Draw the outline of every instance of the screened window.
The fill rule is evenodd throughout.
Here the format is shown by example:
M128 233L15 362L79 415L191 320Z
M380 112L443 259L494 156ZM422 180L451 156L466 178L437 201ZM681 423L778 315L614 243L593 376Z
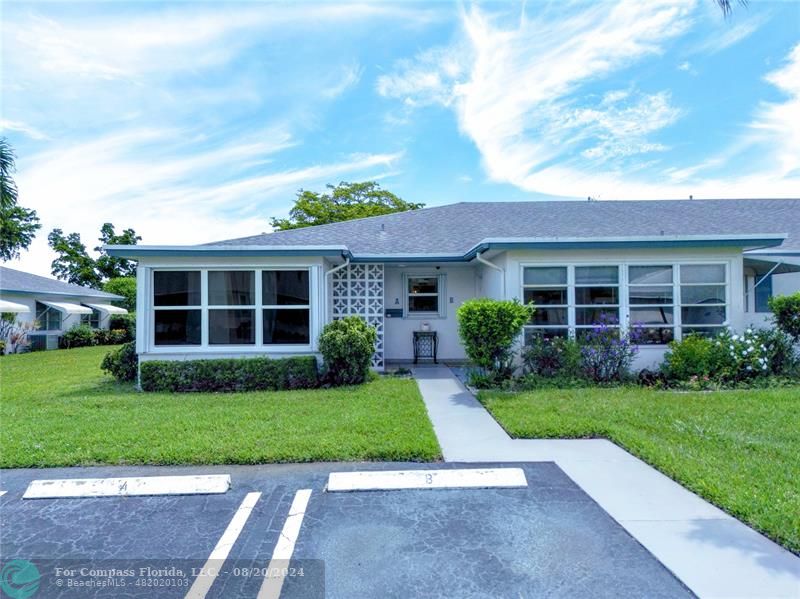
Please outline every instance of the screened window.
M680 265L680 284L681 322L683 335L693 333L710 336L717 334L727 324L726 277L725 265L719 264L706 264L696 265Z
M618 328L620 323L619 312L619 266L577 266L575 270L575 319L576 335L580 336L591 330L594 325L604 323L613 328Z
M439 276L408 276L406 279L407 301L407 310L409 314L426 315L439 315L441 310L441 282Z
M154 331L154 341L156 346L200 345L202 341L201 332L202 311L201 306L201 271L155 271L153 275Z
M308 344L310 340L310 290L308 270L275 270L262 272L262 310L263 344Z
M36 302L36 330L45 331L54 331L62 329L62 316L61 312L40 302Z
M92 309L92 314L85 314L81 315L81 324L87 325L95 329L99 328L100 325L101 315L100 311L96 309Z
M568 294L568 274L567 267L537 267L525 268L523 272L523 298L525 304L533 302L536 306L536 310L529 324L526 328L526 339L533 335L540 335L548 338L557 337L566 337L569 331L568 310L569 303Z
M242 345L255 344L255 271L208 271L208 344L213 345Z
M674 278L672 265L661 266L630 266L628 270L628 299L630 311L630 325L641 329L641 344L666 344L673 340L675 336L674 330L675 326L674 318L675 314L674 299Z

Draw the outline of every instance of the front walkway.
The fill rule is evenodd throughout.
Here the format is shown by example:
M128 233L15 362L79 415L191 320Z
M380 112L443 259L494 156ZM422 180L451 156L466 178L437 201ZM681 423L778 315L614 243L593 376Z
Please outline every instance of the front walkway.
M572 440L513 440L446 366L415 366L413 370L446 461L471 462L553 461L607 512L693 591L700 597L775 597L800 598L800 558L794 555L689 491L609 441L600 439Z

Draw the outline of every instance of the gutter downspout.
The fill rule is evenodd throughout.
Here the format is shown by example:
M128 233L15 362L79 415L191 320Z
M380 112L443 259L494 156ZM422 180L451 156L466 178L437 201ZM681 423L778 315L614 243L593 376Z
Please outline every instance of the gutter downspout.
M475 259L479 262L501 273L501 283L502 287L501 294L501 299L505 300L506 296L506 274L505 269L496 265L487 259L483 258L482 253L478 252L475 256Z

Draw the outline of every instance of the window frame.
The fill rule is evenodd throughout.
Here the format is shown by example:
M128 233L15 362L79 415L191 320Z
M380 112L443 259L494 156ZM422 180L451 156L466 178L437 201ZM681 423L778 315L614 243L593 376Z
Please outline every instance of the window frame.
M85 324L89 326L94 329L100 329L103 316L101 312L95 308L90 307L92 306L86 306L92 309L92 315L82 314L81 317L81 324L84 325Z
M60 311L47 305L36 299L34 309L34 320L37 324L35 331L38 332L54 332L63 331L64 314ZM39 312L40 312L39 307L41 306L45 309L41 312L45 314L49 313L58 315L58 328L51 328L49 327L51 316L45 316L45 323L49 326L42 326L38 324L40 319Z
M148 284L146 299L148 307L147 316L147 353L249 353L307 353L316 351L315 334L318 316L315 304L320 301L315 285L319 284L314 274L315 265L303 264L260 265L166 266L148 266L147 280ZM309 293L309 305L282 305L273 307L296 309L307 309L309 314L309 342L300 344L263 344L263 311L274 306L262 306L262 279L264 271L308 271ZM192 345L155 345L155 311L161 309L173 310L196 309L201 312L201 343ZM209 312L214 309L254 309L255 342L244 344L210 344L209 339ZM195 306L155 306L154 289L155 272L166 272L200 271L200 304ZM255 305L240 305L232 306L209 304L209 272L226 272L228 271L243 271L254 272L254 297Z
M524 325L523 334L523 338L527 338L528 332L532 334L537 334L537 332L556 331L562 331L566 329L568 339L573 337L572 327L570 323L574 320L575 299L574 286L571 278L573 274L572 270L568 264L548 264L528 264L524 265L521 271L520 279L522 286L522 291L521 295L524 302L525 290L529 289L533 290L540 289L564 289L566 292L566 304L546 304L542 306L548 309L564 309L567 315L566 323L562 324L547 325L535 324L528 324ZM545 284L525 284L525 268L566 268L566 280L564 284L557 284L553 283Z
M706 327L731 328L732 290L733 281L731 277L732 265L730 259L718 258L699 259L679 258L668 260L655 258L651 259L636 259L577 260L573 262L555 261L519 261L519 285L522 298L525 288L537 287L524 284L524 270L528 268L567 267L567 325L559 326L525 324L523 332L523 339L531 332L548 328L553 329L567 329L569 338L575 339L577 329L581 327L576 325L576 300L575 269L579 267L592 266L617 266L619 270L619 310L621 330L628 330L631 325L631 313L629 275L629 266L671 266L673 275L672 289L673 297L673 340L680 341L683 337L683 325L681 317L680 274L680 266L721 265L724 269L725 304L715 304L725 307L725 322L719 325L710 325ZM641 347L664 350L667 346L666 342L657 344L642 344ZM705 325L688 325L694 328L702 327ZM641 305L634 303L633 308Z
M443 300L446 296L446 274L437 272L412 272L403 272L402 282L403 286L403 306L404 318L409 319L429 320L432 319L446 319L446 301ZM409 287L411 279L421 279L423 278L434 278L437 282L437 289L436 293L431 293L411 294ZM437 297L437 311L411 311L409 298L413 295L420 297Z

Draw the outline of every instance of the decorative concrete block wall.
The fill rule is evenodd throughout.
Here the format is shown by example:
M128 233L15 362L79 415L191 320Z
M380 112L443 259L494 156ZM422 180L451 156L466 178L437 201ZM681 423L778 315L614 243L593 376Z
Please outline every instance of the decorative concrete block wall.
M334 320L349 316L356 315L362 317L370 325L376 328L377 332L376 350L372 360L372 367L378 370L384 369L384 269L383 264L352 264L332 274L332 316Z

